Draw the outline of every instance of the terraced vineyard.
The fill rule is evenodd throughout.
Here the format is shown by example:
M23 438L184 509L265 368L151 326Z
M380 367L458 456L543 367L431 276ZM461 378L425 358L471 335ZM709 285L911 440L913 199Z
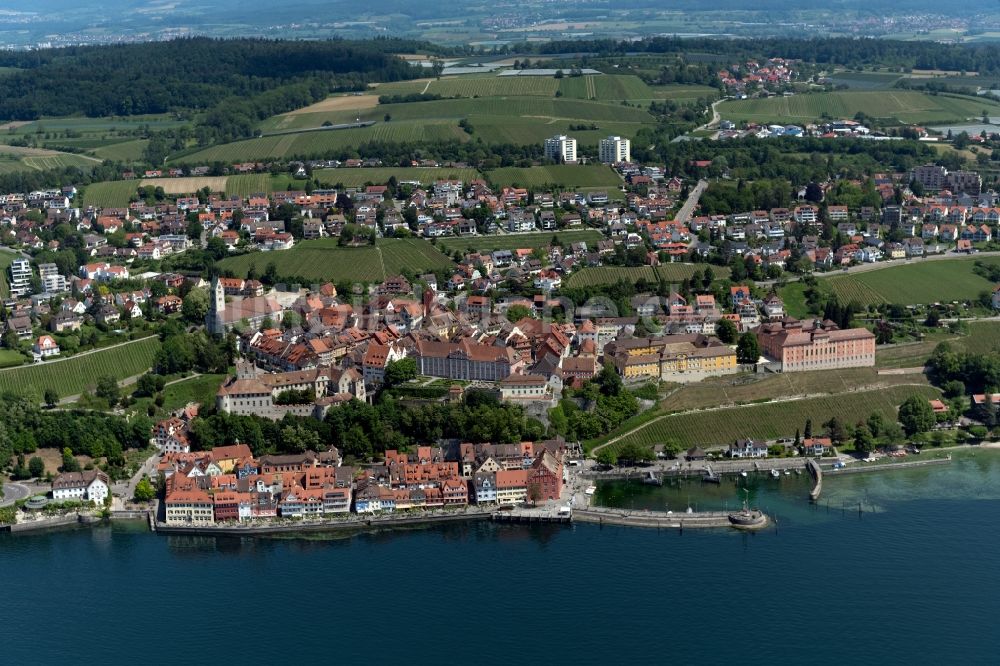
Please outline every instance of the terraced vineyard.
M149 142L147 139L135 139L97 147L92 151L95 156L103 160L114 160L127 162L140 160L143 156L144 151Z
M139 183L133 180L131 181L110 181L93 183L85 187L83 194L83 202L85 206L112 207L125 207L136 193Z
M257 193L263 193L267 194L273 192L273 180L270 174L246 174L230 176L227 179L225 185L225 192L227 196L237 196L244 198Z
M394 177L400 182L417 181L424 185L430 185L438 179L459 179L465 183L482 178L482 174L474 168L426 168L383 167L379 168L345 168L316 170L312 175L323 184L330 186L341 184L346 187L359 187L369 184L386 184L390 177Z
M613 445L618 446L628 442L651 445L674 439L686 447L724 445L741 438L768 439L793 436L797 428L801 431L807 419L811 419L815 430L833 416L848 424L877 411L889 420L894 420L899 405L909 396L918 395L930 398L938 397L940 393L936 388L925 386L897 386L887 389L846 393L818 398L709 410L666 416L635 432Z
M434 94L448 97L542 96L551 98L560 87L560 81L552 77L531 76L527 77L503 77L492 75L483 77L469 76L432 80L426 88L426 94ZM382 94L391 94L389 90L380 85L377 93Z
M459 250L466 251L490 251L506 249L510 250L526 248L546 248L551 244L553 237L557 236L564 247L576 242L587 242L589 246L593 246L604 237L598 230L583 230L552 232L507 234L492 236L458 237L442 238L436 240L436 246L447 251Z
M489 172L486 177L494 187L500 188L510 186L539 189L554 186L565 188L600 187L615 188L622 184L621 178L610 167L602 165L551 165L545 166L520 168L516 167L503 167Z
M279 276L317 282L334 281L380 282L386 278L398 274L405 269L418 273L452 267L453 263L428 242L420 239L380 239L376 245L354 248L337 247L335 239L321 239L312 241L302 241L291 249L264 253L258 252L224 259L217 264L224 270L230 270L239 275L245 276L252 264L258 272L265 270L268 264L274 263Z
M98 377L108 375L120 380L137 375L149 370L160 347L159 337L153 336L142 340L68 358L64 360L56 360L0 371L0 391L32 391L40 396L48 388L54 389L62 397L79 394L90 389Z
M678 282L692 276L696 271L702 272L705 267L697 264L671 263L653 267L648 266L630 267L607 266L593 267L585 267L573 273L567 280L567 287L586 287L590 286L614 284L620 281L634 283L641 279L654 283L661 279L670 282ZM716 279L728 277L730 270L726 267L720 267L712 266Z
M559 85L559 89L563 96L580 99L593 99L609 101L634 100L650 100L656 97L652 89L638 77L633 75L589 75L577 77L569 77L562 79Z
M971 258L939 261L918 261L904 265L828 278L830 286L841 301L845 303L856 301L863 306L886 303L893 303L901 305L975 299L981 291L992 289L994 285L973 272L974 263ZM981 257L981 261L993 264L1000 264L1000 257Z

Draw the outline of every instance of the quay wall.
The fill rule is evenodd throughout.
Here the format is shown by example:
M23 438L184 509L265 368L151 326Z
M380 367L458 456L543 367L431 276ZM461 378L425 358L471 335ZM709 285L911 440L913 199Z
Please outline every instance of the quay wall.
M315 533L402 527L406 526L491 519L492 510L433 515L395 516L391 515L356 518L332 521L308 521L261 525L206 525L202 526L186 525L170 525L160 522L155 523L155 532L165 535L179 535L250 536L258 535L300 533L310 532Z

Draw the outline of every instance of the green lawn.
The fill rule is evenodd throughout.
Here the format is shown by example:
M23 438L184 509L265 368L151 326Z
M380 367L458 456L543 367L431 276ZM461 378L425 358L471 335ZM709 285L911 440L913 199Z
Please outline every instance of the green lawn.
M354 248L337 247L335 238L300 242L290 250L267 252L256 252L224 259L217 264L220 268L244 276L253 265L259 274L273 261L281 278L291 278L309 281L346 281L379 282L406 269L417 273L453 267L453 263L432 245L421 239L380 239L376 245Z
M65 360L53 360L17 368L0 371L0 390L13 391L32 391L40 397L47 387L56 390L61 397L79 394L90 389L101 375L111 375L119 380L143 373L149 369L160 346L159 337L153 336L142 340L72 357Z
M25 361L25 356L17 351L9 349L0 349L0 368L14 367L22 365Z
M806 303L805 292L805 285L800 282L792 282L781 289L779 295L783 302L785 311L789 316L799 319L806 318L810 314Z
M981 118L984 108L991 115L1000 115L1000 104L982 99L941 94L937 96L921 92L892 89L883 91L856 91L800 94L796 95L728 101L719 105L718 109L722 118L734 121L793 123L802 124L819 120L824 113L833 118L852 118L859 112L878 119L896 119L904 123L935 123L960 122L972 118Z
M162 407L164 411L173 411L193 402L203 405L214 405L216 394L220 385L226 379L226 375L218 374L207 374L189 378L164 388L164 403Z
M526 248L548 248L551 244L553 237L557 237L564 246L568 246L572 243L582 241L588 243L588 247L596 247L596 243L604 237L599 231L591 229L584 230L553 232L508 234L493 236L459 237L442 238L436 239L435 243L437 247L450 252L456 249L464 251L491 251L505 249L510 250Z
M623 184L618 174L607 165L570 165L554 165L522 168L514 167L499 168L489 172L486 177L494 187L499 188L508 186L541 189L568 189L587 187L597 187L616 188Z
M841 301L845 303L856 301L865 306L874 304L893 303L904 305L959 300L970 300L976 298L980 292L992 289L994 285L973 272L975 256L970 258L939 261L926 261L916 260L905 265L846 275L838 275L828 278L830 286ZM989 263L1000 263L1000 257L983 257L979 260Z
M13 252L6 250L0 250L0 298L6 299L9 295L9 274L8 269L13 261L18 255Z

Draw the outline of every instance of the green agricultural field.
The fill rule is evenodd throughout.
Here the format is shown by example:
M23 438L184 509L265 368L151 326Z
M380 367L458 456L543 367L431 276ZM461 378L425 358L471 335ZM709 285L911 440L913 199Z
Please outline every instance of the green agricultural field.
M653 93L655 99L666 99L681 102L693 101L699 98L707 98L714 99L719 97L719 89L710 86L681 84L671 84L660 86L650 86L650 89Z
M355 129L305 132L260 137L211 147L176 158L171 162L192 164L216 161L235 162L272 158L277 159L354 150L360 144L373 142L404 143L437 142L449 140L468 141L470 137L457 124L457 120L393 122L386 123L381 121L372 126Z
M327 281L339 282L344 281L379 282L406 269L417 273L450 268L454 264L429 243L421 239L380 239L376 246L353 248L337 247L335 239L321 239L312 241L302 241L290 250L263 253L257 252L224 259L218 263L219 269L231 271L235 274L245 276L252 264L258 272L263 272L269 263L274 263L280 277L320 282Z
M608 166L602 165L550 165L546 166L521 168L515 167L503 167L489 172L486 177L494 187L500 188L509 186L538 189L561 188L597 187L618 188L622 183L620 176Z
M0 298L5 299L9 296L8 268L17 255L13 252L4 249L0 251Z
M893 88L898 81L903 78L902 74L891 72L858 72L844 71L833 74L830 78L835 86L845 85L854 90L884 90Z
M139 182L132 179L132 181L112 181L92 183L84 188L82 200L85 206L111 207L123 207L127 206L131 198L136 195Z
M830 277L827 281L843 304L855 301L864 306L886 303L894 303L903 305L975 299L981 291L993 289L993 284L973 272L974 264L972 258L937 261L920 261L900 266L865 272ZM995 264L1000 262L1000 257L983 257L982 261Z
M617 103L562 98L512 95L474 98L447 99L395 104L384 104L364 109L298 112L292 116L282 117L280 130L304 129L321 127L324 122L335 124L351 123L357 120L384 123L386 113L391 117L390 122L421 120L458 120L473 116L526 117L546 120L561 119L584 121L615 121L652 122L652 117L643 109L624 107ZM354 133L360 129L329 130L318 134ZM265 132L270 128L271 118L261 125Z
M320 154L337 154L355 150L359 145L372 142L405 143L482 140L488 143L515 143L521 145L537 143L554 134L568 132L571 125L596 125L597 129L573 133L583 145L596 145L598 139L612 133L633 137L640 128L653 125L655 121L645 109L608 102L526 95L435 100L431 101L383 105L360 109L331 109L323 111L306 111L272 117L260 124L265 136L211 147L188 154L180 154L171 162L192 164L216 161L228 162L301 157ZM296 131L322 127L326 123L338 124L353 122L359 118L376 124L362 128ZM471 135L457 124L463 120L471 124ZM280 131L293 133L269 134L280 126Z
M226 196L237 196L245 198L253 194L261 193L268 194L272 192L272 175L265 173L263 174L247 174L230 176L226 179L225 192Z
M942 94L938 95L893 89L881 91L815 93L723 102L718 108L722 118L733 121L791 123L802 124L819 120L824 113L833 118L852 118L859 112L879 119L896 119L904 123L936 123L961 122L972 118L979 119L985 109L990 115L1000 115L1000 104L986 100Z
M141 340L71 357L64 360L54 360L22 367L0 371L0 391L32 391L40 396L48 387L56 390L61 397L79 394L90 389L99 376L110 375L120 380L141 374L150 369L160 345L159 337L153 336Z
M458 179L466 183L482 178L482 174L474 168L452 168L382 167L380 168L351 168L323 169L315 171L313 175L321 183L328 186L340 184L346 187L360 187L368 184L385 185L392 176L399 182L417 181L426 186L440 179Z
M550 247L553 237L558 237L559 241L566 247L575 242L587 242L589 246L593 246L604 237L598 230L582 230L536 233L523 233L492 236L458 237L442 238L436 239L435 246L449 252L456 250L467 251L492 251L504 249L510 250L528 248L534 249Z
M535 96L552 97L560 87L560 81L552 77L529 76L531 77L469 76L431 80L424 92L445 97L485 97L508 96ZM380 94L394 94L380 86L377 91Z
M648 101L661 97L651 87L636 75L590 75L577 77L568 77L560 80L559 89L563 96L570 98L619 102L627 100Z
M808 399L710 410L666 416L655 421L619 441L618 445L633 442L643 445L651 445L674 439L684 447L726 445L740 438L768 439L793 436L796 430L802 430L807 419L811 419L815 429L834 416L846 423L853 423L876 411L888 419L894 420L899 405L908 397L915 394L931 398L941 395L937 389L927 386L897 386L892 388L869 391L861 391Z

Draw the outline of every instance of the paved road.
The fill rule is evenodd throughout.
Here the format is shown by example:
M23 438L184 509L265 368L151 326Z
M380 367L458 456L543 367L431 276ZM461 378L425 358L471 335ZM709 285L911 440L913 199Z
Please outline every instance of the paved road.
M134 496L136 486L143 477L147 475L151 479L155 478L156 467L160 459L160 453L157 451L150 456L137 471L127 482L119 481L114 483L112 489L113 494L120 498L125 502L130 502Z
M684 204L678 212L674 219L685 225L692 215L698 203L700 196L708 186L708 182L702 178L696 185L694 189L690 192L688 197Z
M14 482L8 482L3 485L4 497L0 502L0 506L8 506L19 500L27 498L31 493L31 489L22 484Z

